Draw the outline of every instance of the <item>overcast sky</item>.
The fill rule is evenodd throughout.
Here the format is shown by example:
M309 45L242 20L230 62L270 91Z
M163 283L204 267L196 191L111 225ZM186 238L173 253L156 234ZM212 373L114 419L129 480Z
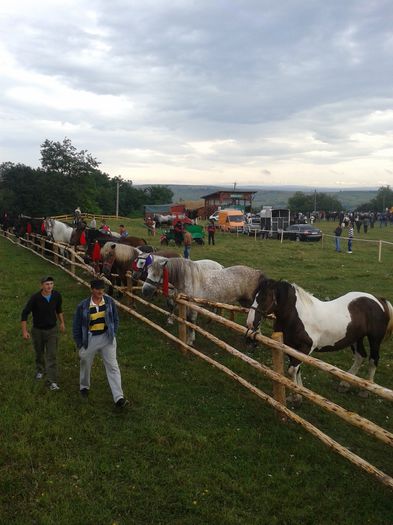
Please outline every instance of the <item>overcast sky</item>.
M0 0L0 116L1 120L0 161L22 162L36 168L40 163L40 146L45 139L62 141L64 137L70 138L77 149L86 149L102 163L101 169L112 176L119 175L136 183L159 183L265 185L290 184L337 187L393 185L393 2L389 0L278 0L34 0Z

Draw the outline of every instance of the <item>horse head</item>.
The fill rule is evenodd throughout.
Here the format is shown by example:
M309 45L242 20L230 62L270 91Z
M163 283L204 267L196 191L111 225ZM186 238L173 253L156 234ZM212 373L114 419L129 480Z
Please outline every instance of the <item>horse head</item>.
M101 250L102 260L102 270L103 274L107 277L111 275L113 265L116 259L116 245L114 242L110 247L105 249L105 251Z
M270 279L263 279L257 291L253 303L250 308L247 320L247 325L248 329L255 331L257 330L263 317L264 318L276 312L279 303L281 299L282 291L280 286L281 282Z
M169 261L165 259L166 260L155 261L150 265L147 272L147 276L144 284L142 287L142 295L146 298L151 298L155 293L159 286L163 283L163 279L164 269Z
M148 253L143 253L136 258L133 263L132 268L133 275L132 276L134 282L137 282L139 280L145 280L147 276L147 272L149 267L150 267L154 260L152 254Z
M53 235L54 225L54 219L50 218L46 218L45 220L44 218L44 225L46 233L49 239L53 241L54 239Z

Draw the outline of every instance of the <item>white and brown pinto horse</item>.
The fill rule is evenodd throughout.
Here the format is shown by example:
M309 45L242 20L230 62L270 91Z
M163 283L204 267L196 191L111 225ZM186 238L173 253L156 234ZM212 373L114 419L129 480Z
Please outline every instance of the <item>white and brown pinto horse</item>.
M233 304L239 303L243 306L250 306L252 302L261 279L265 278L262 272L245 266L236 266L224 268L217 262L208 260L198 261L191 261L187 259L174 259L164 261L155 261L149 266L147 278L142 288L142 295L150 299L163 281L164 266L168 270L168 282L177 292L211 301ZM198 314L193 310L187 308L187 319L195 324ZM194 330L188 329L188 344L192 345L195 339Z
M275 315L274 330L283 333L285 344L307 355L314 351L336 351L350 346L354 353L354 362L348 373L357 374L364 359L367 355L363 341L367 337L370 349L368 380L373 381L379 359L379 349L384 338L390 335L393 329L393 307L389 301L364 292L351 292L330 301L321 301L297 285L284 281L278 281L267 279L260 284L247 319L247 327L255 332L258 328L262 317L266 317L271 314ZM290 364L288 372L296 384L302 385L299 361L289 355ZM340 386L341 390L347 390L350 385L342 380ZM295 401L300 402L301 396L292 396Z

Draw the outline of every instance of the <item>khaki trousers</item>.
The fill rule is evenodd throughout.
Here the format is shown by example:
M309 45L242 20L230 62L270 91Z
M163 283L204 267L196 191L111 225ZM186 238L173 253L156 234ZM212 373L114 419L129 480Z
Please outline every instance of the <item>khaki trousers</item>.
M57 362L56 358L58 345L58 329L57 326L46 330L33 327L32 330L32 337L36 360L36 372L46 373L48 382L57 382Z

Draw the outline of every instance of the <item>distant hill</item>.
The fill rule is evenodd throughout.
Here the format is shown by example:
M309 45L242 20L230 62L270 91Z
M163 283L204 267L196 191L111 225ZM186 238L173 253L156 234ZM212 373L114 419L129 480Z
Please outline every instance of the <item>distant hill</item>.
M306 193L313 193L316 189L302 186L265 187L259 186L238 186L236 190L257 190L254 200L253 208L259 208L265 205L269 205L277 207L287 207L288 200L297 191L302 191ZM333 195L342 203L345 209L350 210L357 208L360 205L369 201L376 196L377 190L373 188L359 189L350 189L338 190L331 188L319 188L317 191ZM174 195L173 202L190 201L194 201L198 200L203 196L229 187L227 186L185 185L164 185L171 189ZM141 185L137 187L146 187L146 185Z

